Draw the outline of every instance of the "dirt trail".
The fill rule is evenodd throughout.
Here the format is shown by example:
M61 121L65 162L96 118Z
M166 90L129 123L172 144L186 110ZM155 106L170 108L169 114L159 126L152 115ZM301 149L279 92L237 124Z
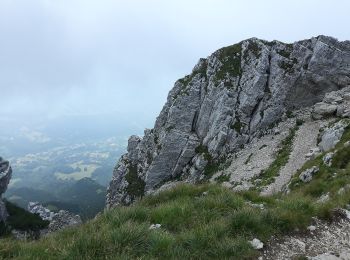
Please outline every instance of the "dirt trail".
M283 187L288 183L295 172L302 167L307 160L305 156L311 149L317 146L317 137L319 132L320 126L320 121L310 121L306 122L300 126L293 141L292 150L289 159L287 163L280 171L279 176L277 176L274 182L268 186L266 188L261 194L264 195L270 195L275 193L281 191Z

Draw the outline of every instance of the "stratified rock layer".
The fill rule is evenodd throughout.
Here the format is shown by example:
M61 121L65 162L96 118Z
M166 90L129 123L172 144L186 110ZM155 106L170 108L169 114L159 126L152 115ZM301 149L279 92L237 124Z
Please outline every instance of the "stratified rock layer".
M276 41L268 42L254 38L246 40L234 45L220 49L205 59L200 59L191 74L177 81L169 94L166 102L152 130L146 130L143 138L132 136L128 144L128 153L122 156L115 168L112 180L108 188L107 207L130 204L147 193L151 193L167 182L171 182L179 179L194 183L210 177L213 170L219 162L224 161L229 155L238 151L280 121L285 113L306 107L310 107L322 101L326 93L339 90L350 85L350 42L340 42L330 37L320 36L312 39L287 44ZM315 115L319 117L329 116L338 113L337 108L334 104L338 100L329 100L333 104L321 103L315 106Z

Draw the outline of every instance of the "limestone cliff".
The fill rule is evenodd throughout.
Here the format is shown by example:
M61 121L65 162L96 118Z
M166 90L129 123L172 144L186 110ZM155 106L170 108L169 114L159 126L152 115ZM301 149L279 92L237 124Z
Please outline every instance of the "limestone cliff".
M8 161L3 160L1 156L0 159L0 222L5 221L8 215L7 212L5 205L1 198L2 194L6 191L7 187L12 175L12 171L11 166L10 166Z
M167 101L156 121L153 129L145 130L144 137L133 136L129 138L127 153L122 156L116 166L108 189L107 200L107 207L130 204L144 195L155 191L165 185L171 184L178 180L195 183L211 179L229 159L236 160L238 154L261 137L270 133L275 126L282 122L287 130L296 120L288 120L288 115L303 109L310 108L318 102L315 115L336 114L338 109L321 102L327 93L340 90L350 85L350 41L340 42L330 37L320 36L288 45L278 41L269 42L254 38L220 49L205 59L200 59L191 74L177 81L168 96ZM234 176L241 176L237 181L242 181L247 172L235 175L233 168L229 177L231 181ZM256 169L262 170L262 164L266 168L270 162L267 157ZM309 130L314 125L307 125ZM342 114L349 113L343 109ZM282 133L281 138L287 137ZM258 171L250 176L257 175Z

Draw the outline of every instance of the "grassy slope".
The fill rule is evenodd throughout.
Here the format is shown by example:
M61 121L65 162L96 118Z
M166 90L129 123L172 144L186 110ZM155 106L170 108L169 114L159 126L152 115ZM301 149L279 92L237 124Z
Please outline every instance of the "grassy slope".
M252 249L247 241L256 237L266 242L272 235L284 235L297 229L302 230L310 224L313 216L317 216L324 219L330 219L333 207L344 207L350 203L350 191L340 194L336 191L350 183L350 147L344 147L344 143L350 139L350 132L348 128L336 148L338 151L332 167L327 167L322 164L322 156L308 162L304 168L316 165L320 166L320 171L309 184L305 184L299 181L297 177L292 181L290 193L285 196L277 195L270 197L260 197L256 191L237 193L216 185L180 186L170 191L165 191L158 195L146 197L141 201L130 207L123 207L107 211L96 219L89 222L80 227L66 230L34 242L23 242L6 239L0 241L0 258L33 259L94 259L98 258L109 259L176 259L180 258L203 259L209 258L224 259L248 259L256 257L258 252ZM323 204L315 203L319 196L330 191L330 200ZM261 210L251 206L246 202L264 203L266 210ZM148 230L151 223L161 223L162 227L156 230Z

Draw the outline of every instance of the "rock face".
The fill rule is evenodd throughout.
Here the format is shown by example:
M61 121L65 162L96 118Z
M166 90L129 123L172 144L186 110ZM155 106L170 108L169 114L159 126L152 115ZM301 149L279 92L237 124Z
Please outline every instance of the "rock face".
M50 232L54 232L68 227L76 226L82 224L82 221L79 215L75 215L69 212L64 210L61 210L53 216L48 228L49 233Z
M38 214L43 220L47 220L51 222L50 223L47 229L41 231L42 234L45 234L57 231L65 228L82 224L82 221L79 215L75 215L67 211L63 210L61 210L57 213L55 213L51 211L43 206L38 202L29 202L28 207L28 211L34 214Z
M341 120L332 126L325 129L323 132L320 144L319 143L320 148L324 151L327 151L335 147L335 146L339 141L344 132L345 128L348 124L349 123Z
M44 207L38 202L29 202L28 207L27 207L29 212L34 213L32 214L37 214L44 220L52 221L53 217L55 214L56 213L52 212L48 209Z
M254 139L261 136L270 128L280 121L287 114L298 109L314 106L313 113L315 118L321 118L340 113L342 117L347 117L347 108L338 103L341 101L336 95L325 94L342 89L350 85L350 41L340 42L330 37L321 36L287 45L277 41L269 42L254 38L246 40L234 45L220 49L205 59L200 59L191 74L177 81L168 96L167 101L157 119L153 129L145 131L143 138L132 136L129 140L127 154L123 155L116 166L107 192L107 207L130 204L144 195L153 192L166 183L180 180L195 183L209 178L213 170L219 163L240 150ZM341 100L346 100L350 98L343 96Z
M3 160L2 156L1 158L0 156L0 222L5 221L8 215L7 212L5 205L1 198L2 195L6 190L12 175L12 170L10 165L8 161Z

